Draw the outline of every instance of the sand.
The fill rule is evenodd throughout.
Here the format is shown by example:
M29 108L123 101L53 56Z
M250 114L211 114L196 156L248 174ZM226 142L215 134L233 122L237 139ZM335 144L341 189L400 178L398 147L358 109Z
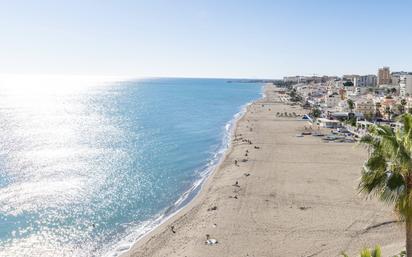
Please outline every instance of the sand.
M367 200L356 192L361 167L367 155L365 149L352 143L325 143L320 138L311 136L295 137L304 126L308 126L307 122L294 118L275 117L277 112L289 112L304 113L303 109L282 104L273 86L265 86L266 97L250 105L244 116L238 121L232 145L221 163L207 180L198 196L180 212L136 243L123 257L154 256L158 257L175 256L201 257L222 256L232 257L253 256L259 257L272 256L287 257L338 256L342 250L354 256L363 246L383 245L384 256L397 253L404 245L404 235L403 224L398 222L390 207L375 200ZM205 245L206 234L219 242L213 245ZM252 145L241 140L251 140ZM239 186L234 186L237 180Z

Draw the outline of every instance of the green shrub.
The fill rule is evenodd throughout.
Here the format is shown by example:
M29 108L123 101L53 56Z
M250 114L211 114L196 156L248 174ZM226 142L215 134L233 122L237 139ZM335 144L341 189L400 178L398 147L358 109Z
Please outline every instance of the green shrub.
M366 248L363 249L360 254L360 257L382 257L381 249L379 245L376 245L374 250L371 251L370 249ZM406 251L403 251L398 254L391 257L406 257ZM340 254L344 257L349 257L348 255L343 252Z
M360 257L382 257L381 253L381 249L379 245L376 245L374 250L371 251L370 249L366 248L364 248L361 252ZM343 252L342 251L342 256L345 257L349 257L348 255Z

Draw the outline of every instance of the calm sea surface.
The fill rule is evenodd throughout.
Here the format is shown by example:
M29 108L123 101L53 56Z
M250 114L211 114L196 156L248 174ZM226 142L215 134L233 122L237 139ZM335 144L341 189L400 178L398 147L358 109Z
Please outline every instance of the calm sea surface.
M230 83L219 79L149 79L142 80L106 83L97 85L93 83L78 86L75 81L61 84L58 80L46 86L25 82L17 86L9 85L11 81L0 83L0 256L112 256L129 247L136 238L185 204L196 193L196 186L220 157L227 144L229 124L247 103L261 97L261 84Z

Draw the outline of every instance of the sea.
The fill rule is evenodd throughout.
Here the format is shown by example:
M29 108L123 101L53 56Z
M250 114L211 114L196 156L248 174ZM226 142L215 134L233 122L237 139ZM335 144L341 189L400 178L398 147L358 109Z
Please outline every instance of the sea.
M0 80L0 256L14 257L31 256L53 257L64 256L117 256L128 248L143 235L169 218L196 196L204 180L218 163L227 147L233 125L245 110L246 105L262 96L262 84L222 79L156 78L147 79L93 80L59 78L17 79Z

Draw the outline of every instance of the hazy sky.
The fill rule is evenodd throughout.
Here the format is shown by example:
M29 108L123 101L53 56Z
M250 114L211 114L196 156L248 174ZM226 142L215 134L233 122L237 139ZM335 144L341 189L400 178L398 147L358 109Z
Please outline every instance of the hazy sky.
M303 0L299 1L253 0L145 0L114 0L110 1L98 0L37 1L0 0L0 73L15 74L55 74L141 76L237 77L279 78L285 75L312 74L376 73L378 66L388 65L393 70L412 70L412 1L348 0Z

